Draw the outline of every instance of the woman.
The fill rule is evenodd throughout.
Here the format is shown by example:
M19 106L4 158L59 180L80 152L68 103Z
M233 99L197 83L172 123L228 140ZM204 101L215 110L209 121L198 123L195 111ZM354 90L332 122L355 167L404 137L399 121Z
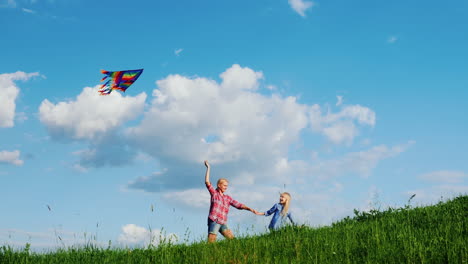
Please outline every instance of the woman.
M256 210L252 209L245 205L235 200L230 196L225 193L228 187L228 180L223 178L219 179L217 182L217 186L216 190L211 184L210 179L210 165L208 161L204 161L205 165L207 169L205 175L205 183L208 190L211 196L211 200L209 213L208 218L208 242L211 243L216 241L217 233L221 233L225 238L230 239L234 238L232 232L227 225L227 219L230 206L232 206L240 210L248 210L254 213L258 213Z

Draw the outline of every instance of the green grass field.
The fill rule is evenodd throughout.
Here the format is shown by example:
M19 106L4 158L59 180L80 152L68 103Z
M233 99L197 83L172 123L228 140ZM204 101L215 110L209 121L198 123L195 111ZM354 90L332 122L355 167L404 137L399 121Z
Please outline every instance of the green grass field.
M87 247L69 248L47 253L32 253L27 246L19 251L7 246L0 247L0 263L58 263L62 264L71 263L239 263L397 263L468 263L468 196L464 195L439 204L423 207L374 210L367 212L355 211L355 216L346 218L331 225L319 228L301 227L288 227L272 233L247 236L230 241L224 240L211 245L203 241L188 245L164 243L156 247L136 249L99 248L91 245Z

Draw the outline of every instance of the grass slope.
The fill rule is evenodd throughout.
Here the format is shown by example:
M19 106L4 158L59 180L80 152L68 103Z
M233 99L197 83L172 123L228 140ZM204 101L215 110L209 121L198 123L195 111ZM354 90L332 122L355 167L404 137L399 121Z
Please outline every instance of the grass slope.
M179 244L173 245L166 243L157 247L141 249L126 249L87 247L62 249L54 252L38 254L30 252L27 245L23 250L15 250L7 246L0 247L0 263L117 263L267 263L412 263L468 263L468 233L467 229L468 209L468 196L464 195L448 201L425 207L388 209L384 211L374 210L367 212L355 211L355 216L346 218L329 226L317 228L303 227L288 227L272 233L240 238L230 241L223 241L213 244L202 242L187 245Z

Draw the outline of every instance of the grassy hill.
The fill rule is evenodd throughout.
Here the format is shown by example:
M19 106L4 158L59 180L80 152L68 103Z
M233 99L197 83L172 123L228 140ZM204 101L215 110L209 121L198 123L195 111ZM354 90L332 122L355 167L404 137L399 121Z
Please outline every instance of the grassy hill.
M70 248L48 253L31 253L27 246L22 250L15 250L7 246L0 248L0 263L133 263L283 263L450 263L468 263L468 196L464 195L448 201L425 207L388 209L384 211L374 210L367 212L355 211L355 217L348 217L329 226L317 228L303 227L288 227L272 233L240 238L230 241L223 241L213 244L202 242L185 245L178 244L174 245L165 243L155 248L133 249L98 248L91 246L83 248Z

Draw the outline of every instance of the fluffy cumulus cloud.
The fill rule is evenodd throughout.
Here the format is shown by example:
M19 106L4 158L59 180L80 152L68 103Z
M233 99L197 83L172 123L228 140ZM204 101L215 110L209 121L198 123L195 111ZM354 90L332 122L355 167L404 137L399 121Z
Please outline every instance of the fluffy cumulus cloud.
M310 109L309 115L311 126L314 131L323 134L331 143L340 144L344 143L348 145L352 143L354 138L359 134L358 126L365 126L374 127L376 120L376 113L369 108L358 105L341 106L340 102L341 110L335 114L328 109L324 114L321 106L317 105L313 105Z
M179 75L171 75L157 82L158 89L153 90L153 99L140 124L127 130L125 136L131 141L131 145L159 160L163 171L155 175L140 177L129 183L128 187L153 192L162 192L170 190L164 197L179 202L185 197L189 197L199 185L200 177L204 172L203 160L207 159L215 165L213 171L214 177L227 177L234 183L246 186L267 180L271 185L306 181L310 174L315 177L330 178L349 171L367 178L380 160L394 156L401 152L401 147L377 146L369 150L350 154L340 159L329 161L291 160L290 155L291 148L300 141L304 133L324 135L331 143L351 145L362 127L373 127L376 122L376 115L371 109L358 105L338 105L335 113L329 109L323 110L321 106L300 104L295 96L284 96L274 93L266 95L259 92L264 74L236 64L220 74L220 81L201 77L191 78Z
M157 158L168 168L167 175L154 177L159 183L176 184L181 177L190 182L194 174L200 173L199 165L203 159L207 159L232 171L241 174L236 167L242 168L246 171L255 167L258 169L270 167L277 160L287 153L289 146L298 139L300 131L307 127L307 106L299 104L294 97L282 97L278 95L264 96L257 92L263 74L238 65L234 65L220 75L221 83L205 78L190 78L178 75L172 75L157 82L158 89L153 92L154 99L141 124L128 130L128 135L139 148Z
M258 87L262 74L247 68L242 68L238 65L235 65L221 74L221 84L206 78L190 78L178 75L172 75L157 82L159 89L153 92L154 99L150 110L146 113L143 121L140 125L129 130L129 134L136 139L139 146L156 157L182 160L188 162L199 162L203 157L218 163L242 160L252 160L263 157L267 153L277 152L286 149L289 144L297 138L298 132L308 124L305 111L306 107L297 103L294 97L282 98L278 96L267 97L254 92ZM184 146L179 149L173 146Z
M128 224L122 227L122 232L119 236L118 241L125 245L146 245L144 246L153 245L158 245L161 243L175 243L178 241L178 237L174 234L165 234L161 232L162 231L157 229L155 230L149 230L143 227L138 226L134 224Z
M24 81L28 80L33 77L40 75L37 72L33 73L27 73L19 71L14 73L0 74L0 127L13 127L14 125L15 114L16 104L16 100L20 90L15 83L15 81L20 80Z
M86 87L74 100L55 104L46 99L41 104L39 108L39 117L41 121L47 128L51 136L55 139L84 139L89 140L98 139L117 128L127 121L131 120L139 115L143 111L146 98L146 94L142 93L134 97L128 96L122 96L118 91L107 96L100 96L96 88Z
M209 205L210 196L206 189L199 189L195 188L181 191L167 192L163 194L163 198L167 200L171 200L174 204L180 204L187 207L203 208L207 208Z
M310 1L298 0L288 0L288 2L292 9L297 13L303 17L305 17L305 11L309 9L315 5L314 2Z
M7 164L12 164L18 166L23 165L24 161L20 159L20 151L16 150L14 151L0 151L0 164L4 163Z

